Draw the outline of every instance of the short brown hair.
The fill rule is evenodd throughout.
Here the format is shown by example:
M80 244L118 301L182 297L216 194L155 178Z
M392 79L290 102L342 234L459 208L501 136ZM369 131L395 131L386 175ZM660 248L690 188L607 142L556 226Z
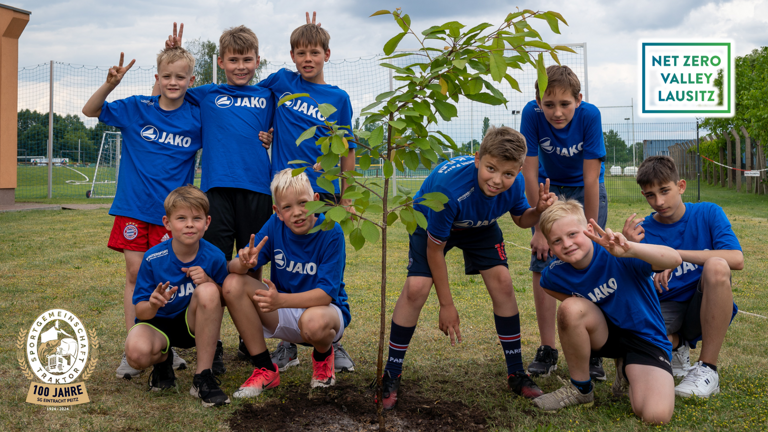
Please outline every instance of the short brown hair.
M580 82L576 74L568 66L562 65L553 65L546 68L548 81L547 88L545 94L550 94L551 91L558 88L570 91L574 99L578 100L580 92ZM538 80L535 83L535 96L538 101L540 99Z
M257 58L259 55L259 44L258 39L254 32L245 26L241 25L227 29L222 34L219 41L219 55L222 59L227 52L237 55L244 55L253 50Z
M678 172L674 160L668 156L650 156L641 163L638 169L637 174L636 181L641 188L649 186L662 185L672 182L677 183L679 179Z
M158 73L161 64L164 63L171 64L180 61L188 62L190 73L194 72L195 60L194 56L185 49L177 46L176 47L166 48L161 51L160 52L157 57L157 61Z
M479 157L481 158L486 155L506 161L518 162L521 166L525 159L527 149L525 137L519 132L509 127L504 126L500 127L491 126L487 131L479 148Z
M180 187L172 191L166 198L164 202L164 205L166 216L170 218L174 211L181 207L185 207L202 211L207 217L209 214L209 202L205 194L200 189L193 185L190 184Z
M541 214L539 222L539 227L543 235L549 240L549 235L554 224L554 223L563 218L570 216L576 217L579 222L586 227L587 223L586 217L583 210L583 207L577 200L571 199L563 201L557 201L553 204Z
M292 33L290 39L291 51L297 48L303 48L316 46L320 46L325 51L329 50L330 35L326 30L315 24L305 24L295 29Z

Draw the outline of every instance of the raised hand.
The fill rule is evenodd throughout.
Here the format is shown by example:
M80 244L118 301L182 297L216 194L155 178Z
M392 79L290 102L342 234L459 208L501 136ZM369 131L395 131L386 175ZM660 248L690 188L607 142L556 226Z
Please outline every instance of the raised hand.
M200 285L206 282L213 282L210 278L200 266L193 266L195 267L188 268L184 267L180 270L185 273L189 277L190 277L195 285Z
M259 131L259 138L262 142L262 146L266 149L269 149L271 145L273 142L273 128L270 128L268 132Z
M109 69L107 78L106 82L114 87L118 85L121 81L124 76L127 72L132 67L135 62L135 59L131 60L131 61L127 66L123 66L124 60L124 54L125 53L121 52L120 57L119 64Z
M640 223L645 219L641 218L636 218L635 220L636 213L634 213L626 219L622 232L625 237L629 240L635 242L640 242L645 236L643 227Z
M321 23L316 23L316 13L314 10L312 16L311 22L310 19L309 12L306 12L306 18L307 24L315 24L319 27L321 27Z
M177 285L169 289L170 281L165 283L159 283L156 288L151 295L149 301L152 306L158 309L165 306L172 297L174 293L178 290Z
M553 204L558 200L557 195L549 191L550 185L550 181L547 177L544 184L539 183L539 196L538 203L535 210L539 213L542 213Z
M544 261L546 261L549 257L551 255L548 242L542 233L540 229L536 229L530 243L532 254L536 255L537 259Z
M447 306L441 306L439 312L439 329L446 335L450 337L451 346L455 346L457 342L461 344L462 340L460 332L460 321L458 313L454 305Z
M254 246L255 239L255 235L253 233L250 238L249 245L240 250L238 253L241 264L246 267L251 268L255 266L258 261L258 256L262 248L266 242L268 238L266 236L262 239L258 245Z
M588 230L584 230L584 234L589 238L607 250L608 252L617 257L623 257L628 256L628 253L631 248L630 243L621 233L615 233L608 227L605 231L591 218L589 222L598 235L592 234Z
M662 272L657 273L653 275L654 286L658 293L662 293L662 287L667 291L669 291L668 283L671 278L672 273L672 269L667 269Z
M182 22L179 27L178 34L177 33L177 24L178 23L174 22L173 27L173 34L169 35L168 39L165 43L165 48L182 47L182 38L184 25Z
M261 311L266 313L271 312L280 308L279 303L279 298L280 294L273 283L265 277L264 282L267 286L269 290L257 289L253 297L254 300Z

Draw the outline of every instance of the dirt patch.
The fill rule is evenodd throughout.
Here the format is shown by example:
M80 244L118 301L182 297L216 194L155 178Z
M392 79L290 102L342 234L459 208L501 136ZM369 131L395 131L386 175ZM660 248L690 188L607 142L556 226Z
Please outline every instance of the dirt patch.
M228 424L233 431L348 431L369 431L378 430L378 419L372 391L364 391L351 384L339 384L329 389L318 390L308 393L306 386L286 386L278 400L244 406L233 413ZM439 401L423 398L413 383L409 383L408 389L401 388L398 404L394 410L385 413L387 431L481 431L486 429L486 415L482 410L454 401Z

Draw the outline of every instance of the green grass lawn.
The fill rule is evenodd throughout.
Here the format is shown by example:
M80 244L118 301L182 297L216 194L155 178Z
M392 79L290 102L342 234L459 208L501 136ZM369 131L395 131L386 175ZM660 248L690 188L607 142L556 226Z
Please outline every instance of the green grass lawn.
M283 401L287 386L299 386L308 392L311 373L309 349L300 348L301 366L283 373L281 385L255 401L234 400L230 406L219 409L205 409L187 393L193 377L190 370L178 372L179 393L151 394L146 391L147 373L131 381L116 380L114 372L123 349L122 296L125 269L122 256L105 247L113 221L106 211L40 211L0 213L0 338L0 373L5 390L0 402L0 430L180 430L187 431L228 430L228 419L236 409L254 403L258 406L264 401ZM739 313L729 330L720 358L721 394L708 400L677 399L672 424L659 427L644 426L631 412L629 400L612 398L609 387L614 376L613 363L607 360L608 383L596 385L596 407L588 409L570 408L549 415L536 410L529 401L511 397L506 385L504 360L493 323L491 303L479 276L464 276L462 254L453 250L447 257L454 300L460 314L464 343L454 348L438 329L438 302L433 292L425 307L406 358L403 388L417 388L424 397L437 401L459 401L484 412L492 430L677 430L768 430L766 399L768 392L768 319ZM27 330L36 316L51 308L64 308L76 314L88 328L96 328L100 342L98 368L87 384L92 403L73 407L68 411L51 411L25 402L29 383L18 367L16 341L20 329ZM768 277L768 199L706 187L702 196L723 206L745 251L745 270L733 273L734 297L741 310L768 317L766 281ZM380 244L374 244L357 253L348 245L346 279L353 317L343 343L356 363L357 372L338 376L339 381L352 384L362 392L374 377L378 332ZM539 343L528 267L530 231L515 228L508 217L500 221L508 243L509 265L521 314L524 363L531 362ZM388 318L404 283L407 258L407 234L399 223L390 231L387 306ZM230 396L249 375L252 369L235 359L236 331L229 316L225 315L222 332L228 371L222 378L222 387ZM648 214L650 208L643 202L610 204L609 226L619 229L630 213ZM561 387L554 376L537 381L546 392ZM567 364L561 356L556 376L567 379ZM184 350L182 354L194 366L194 350ZM698 350L691 353L694 361L698 358Z

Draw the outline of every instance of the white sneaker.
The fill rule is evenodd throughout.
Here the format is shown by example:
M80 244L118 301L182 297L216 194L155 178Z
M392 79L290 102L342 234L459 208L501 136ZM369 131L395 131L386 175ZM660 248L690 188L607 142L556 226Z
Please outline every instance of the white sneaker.
M671 364L674 377L684 377L691 368L690 361L690 350L688 342L684 341L682 345L677 349L672 351L672 360Z
M689 371L681 383L675 387L675 392L676 396L685 397L695 396L707 398L714 394L719 393L719 376L717 372L704 365L701 361L697 361Z
M184 370L187 368L187 364L185 360L178 355L175 350L176 349L171 348L171 349L173 356L173 369L176 370Z
M123 353L120 364L116 370L116 378L123 378L129 380L133 377L135 377L143 373L143 370L139 370L135 369L128 364L125 353Z

